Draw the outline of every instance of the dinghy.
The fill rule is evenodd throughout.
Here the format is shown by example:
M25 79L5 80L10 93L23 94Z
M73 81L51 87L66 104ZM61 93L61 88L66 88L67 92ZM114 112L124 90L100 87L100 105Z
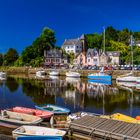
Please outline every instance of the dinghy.
M30 126L24 125L18 128L13 131L12 132L13 137L24 136L59 136L63 137L66 133L66 131L54 129L45 127L35 126Z
M45 78L45 71L43 70L39 70L41 71L37 71L36 74L36 78Z
M5 72L0 72L0 80L6 80L7 77Z
M53 116L53 113L45 111L34 109L22 107L15 107L11 109L10 110L10 111L15 112L28 114L40 117L43 119L48 120Z
M59 115L62 114L69 114L70 112L70 110L66 108L54 105L48 104L47 105L41 106L34 106L38 109L47 111L52 112L56 115L59 114Z
M16 140L62 140L62 137L52 136L19 136L21 137L17 137Z
M70 72L66 72L66 76L69 77L80 78L80 73L76 72L68 71Z
M42 122L42 119L39 117L31 115L20 113L10 111L6 110L2 110L0 116L0 122L4 125L2 126L7 126L7 128L9 124L9 126L11 125L12 127L16 127L22 125L36 125Z

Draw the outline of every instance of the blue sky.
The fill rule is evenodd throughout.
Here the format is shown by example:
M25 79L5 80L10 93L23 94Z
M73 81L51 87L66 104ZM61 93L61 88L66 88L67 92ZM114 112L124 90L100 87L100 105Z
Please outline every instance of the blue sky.
M79 36L84 33L91 33L95 32L99 33L103 31L103 26L108 27L106 26L112 25L114 28L119 29L128 28L133 31L140 31L140 0L0 0L0 53L4 53L11 47L16 49L20 53L27 46L31 45L33 40L38 36L39 36L43 28L43 27L47 26L55 31L57 41L56 45L61 46L64 40L68 38L74 38Z

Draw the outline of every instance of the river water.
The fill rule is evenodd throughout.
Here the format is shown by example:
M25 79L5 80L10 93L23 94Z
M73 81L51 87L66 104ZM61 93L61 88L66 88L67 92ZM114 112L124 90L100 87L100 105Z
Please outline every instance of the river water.
M16 106L22 106L26 107L35 108L35 105L54 104L68 108L73 112L83 111L96 113L101 114L111 114L119 112L133 117L140 115L140 91L135 88L127 88L123 86L117 86L114 80L112 84L107 85L100 83L92 83L85 79L76 79L61 77L52 77L45 80L40 80L25 78L12 77L8 77L6 81L0 81L0 109L5 109L10 108ZM0 133L8 133L3 130L5 129L0 128Z

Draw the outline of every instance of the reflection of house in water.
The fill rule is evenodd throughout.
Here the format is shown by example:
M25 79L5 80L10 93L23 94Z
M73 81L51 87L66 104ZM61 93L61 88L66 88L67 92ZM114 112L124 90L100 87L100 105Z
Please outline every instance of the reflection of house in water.
M76 90L70 91L72 90L69 90L65 91L65 101L66 103L74 106L74 110L76 107L80 107L83 108L84 106L84 94L78 94L80 93Z
M102 96L104 94L114 94L118 93L118 89L115 87L113 87L109 85L105 85L97 83L88 83L87 86L87 95L91 97Z
M67 87L66 86L66 82L62 80L46 80L45 83L44 94L54 95L58 94L56 95L63 93L65 92L63 91L65 91Z

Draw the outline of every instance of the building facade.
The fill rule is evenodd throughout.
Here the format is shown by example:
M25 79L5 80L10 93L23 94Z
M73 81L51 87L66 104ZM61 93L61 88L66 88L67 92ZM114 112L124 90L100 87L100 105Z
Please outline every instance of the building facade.
M61 47L63 49L67 52L65 53L74 53L75 55L75 56L80 53L85 49L85 38L83 34L80 38L72 39L65 39L65 40Z
M63 55L62 51L54 49L53 50L49 50L49 51L44 50L44 66L49 67L61 67L59 66L67 65L68 64L68 60L66 56Z

